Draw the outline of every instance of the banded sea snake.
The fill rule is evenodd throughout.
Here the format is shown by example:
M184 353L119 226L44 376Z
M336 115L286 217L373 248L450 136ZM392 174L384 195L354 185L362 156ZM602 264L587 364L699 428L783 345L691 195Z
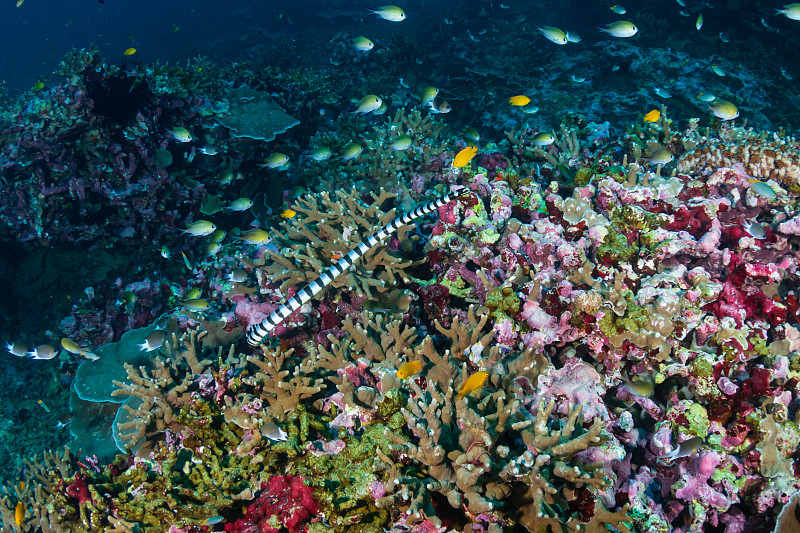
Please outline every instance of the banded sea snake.
M471 190L465 187L392 220L378 231L367 238L290 299L261 322L250 326L247 332L247 342L254 346L258 346L269 336L273 329L279 325L292 313L310 300L351 266L374 246L393 233L400 227L409 223L415 219L431 212L446 204Z

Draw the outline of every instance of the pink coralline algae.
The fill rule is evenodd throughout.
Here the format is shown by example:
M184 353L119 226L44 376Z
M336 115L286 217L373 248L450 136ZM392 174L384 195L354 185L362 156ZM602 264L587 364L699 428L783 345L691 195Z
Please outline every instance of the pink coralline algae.
M291 533L300 533L308 531L308 523L318 512L318 505L312 493L312 489L306 485L300 476L284 475L286 476L272 476L267 482L262 484L262 493L255 502L247 507L245 517L225 526L225 531L233 533L278 533L284 528Z

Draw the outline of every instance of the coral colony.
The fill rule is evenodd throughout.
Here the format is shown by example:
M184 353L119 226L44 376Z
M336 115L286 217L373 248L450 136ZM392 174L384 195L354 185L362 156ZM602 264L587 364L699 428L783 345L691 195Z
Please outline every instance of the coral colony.
M233 533L531 532L535 533L796 531L799 510L800 240L800 147L792 136L743 127L718 115L708 120L668 118L664 107L620 132L571 115L552 134L520 123L500 142L468 145L444 126L444 104L433 94L431 115L420 106L399 107L386 117L344 113L334 129L316 134L302 159L291 134L304 125L296 97L313 74L273 74L276 89L266 90L246 68L141 66L128 71L105 64L94 49L70 53L61 68L66 81L38 93L9 117L2 133L0 217L17 242L131 250L167 265L159 276L89 287L62 319L51 348L8 346L15 355L57 360L69 373L70 443L21 462L0 494L4 532ZM317 180L274 197L248 182L250 175L278 183L288 169L284 151Z

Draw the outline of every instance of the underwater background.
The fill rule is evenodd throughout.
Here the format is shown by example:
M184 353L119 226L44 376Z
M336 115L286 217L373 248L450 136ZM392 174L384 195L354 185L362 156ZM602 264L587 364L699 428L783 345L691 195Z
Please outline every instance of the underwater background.
M800 145L797 139L800 122L800 3L675 0L614 2L465 1L384 3L340 1L185 2L8 0L0 9L0 333L5 349L0 356L0 513L4 531L25 532L564 532L800 532Z

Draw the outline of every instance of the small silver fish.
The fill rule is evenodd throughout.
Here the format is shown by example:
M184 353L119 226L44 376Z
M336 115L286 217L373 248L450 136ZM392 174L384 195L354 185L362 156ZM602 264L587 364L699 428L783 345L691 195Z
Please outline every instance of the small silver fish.
M28 354L29 348L25 344L18 342L14 342L12 343L6 342L6 348L9 353L18 357L23 357Z
M52 346L50 344L37 346L31 351L27 355L32 358L42 360L46 360L53 359L59 352Z
M750 220L745 222L743 226L745 231L749 234L756 239L766 239L767 235L764 228L757 222L753 220Z
M689 456L698 450L703 444L703 439L699 437L695 437L682 442L672 451L659 457L659 461L671 461Z
M286 441L288 438L288 434L281 429L280 427L273 423L265 423L260 427L260 431L263 436L268 439L272 441Z
M157 349L162 346L166 338L166 333L162 330L154 330L145 338L144 342L138 345L141 350L149 352Z

